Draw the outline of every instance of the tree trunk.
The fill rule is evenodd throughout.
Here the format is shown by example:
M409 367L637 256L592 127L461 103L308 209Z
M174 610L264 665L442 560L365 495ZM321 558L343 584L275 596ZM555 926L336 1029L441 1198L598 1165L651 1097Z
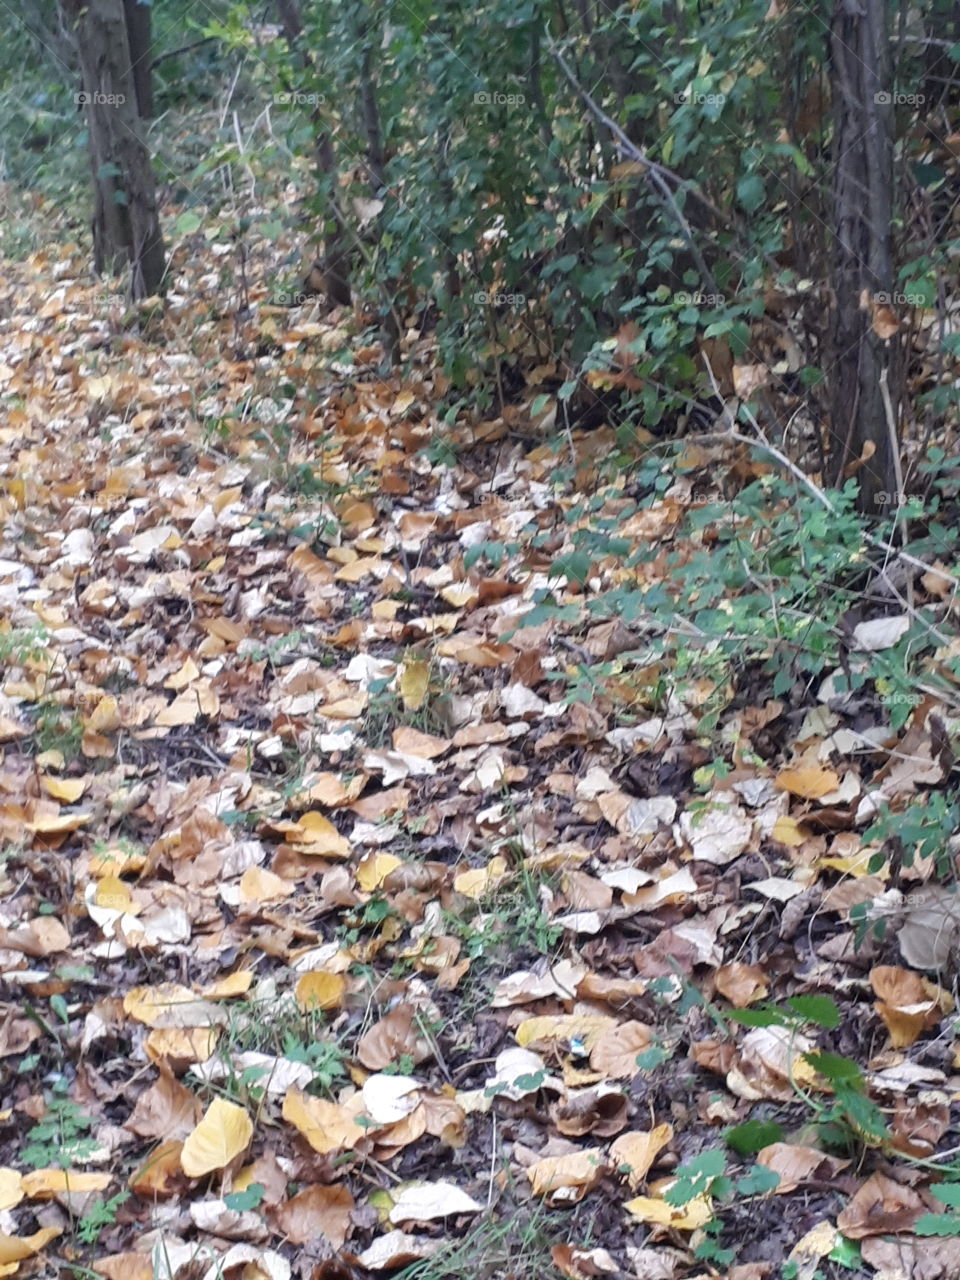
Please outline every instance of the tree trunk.
M319 177L329 196L328 229L324 236L322 261L318 264L323 282L323 291L329 302L335 305L348 305L351 301L350 271L347 232L338 203L338 172L332 136L322 120L320 103L313 108L313 120L315 131L315 152ZM277 0L278 12L291 55L297 60L302 71L315 73L314 61L302 41L303 26L297 0Z
M878 307L893 307L892 209L893 205L893 115L885 0L836 0L831 32L831 74L834 109L833 216L835 298L828 379L830 406L828 481L838 485L853 466L860 485L859 507L863 513L882 514L896 499L895 433L899 406L897 351L883 326L890 313L878 314Z
M130 59L138 111L142 120L150 119L155 115L153 94L152 57L151 6L142 0L124 0L124 4Z
M156 202L155 184L149 154L141 137L122 0L60 0L65 21L75 40L81 67L82 91L77 100L84 104L95 193L93 228L95 271L116 274L129 264L131 297L136 300L158 293L165 271L165 255Z

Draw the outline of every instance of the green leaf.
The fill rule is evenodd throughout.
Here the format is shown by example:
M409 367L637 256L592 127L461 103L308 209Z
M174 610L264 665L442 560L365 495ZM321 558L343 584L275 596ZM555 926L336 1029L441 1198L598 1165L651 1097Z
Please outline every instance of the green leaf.
M757 1163L747 1174L736 1181L735 1188L739 1193L746 1196L763 1194L775 1190L779 1185L781 1180L779 1174Z
M727 1130L724 1135L729 1146L742 1155L754 1154L770 1144L783 1140L784 1131L781 1125L773 1121L765 1121L753 1119Z
M201 216L193 211L187 211L180 214L175 220L173 226L174 233L177 235L188 235L197 231L203 225L203 220Z
M862 1267L862 1252L859 1242L847 1238L841 1235L828 1257L830 1261L853 1271L860 1271Z
M780 1011L769 1008L735 1010L726 1015L730 1020L749 1027L785 1026L787 1021Z
M881 1139L888 1136L887 1126L883 1113L875 1103L857 1088L838 1081L834 1086L836 1100L850 1120L866 1134Z
M929 1187L931 1193L936 1199L952 1208L960 1208L960 1183L940 1183Z
M750 174L740 179L737 185L737 196L740 203L747 212L755 212L764 201L765 193L763 181L757 174Z
M824 1051L815 1051L805 1056L806 1060L819 1074L832 1083L844 1082L849 1085L855 1082L858 1087L863 1088L863 1079L861 1071L856 1062L843 1056Z
M806 1020L828 1029L834 1029L840 1026L841 1018L840 1012L834 1001L828 997L811 995L791 997L786 1003L799 1015Z
M227 1194L224 1198L224 1202L229 1209L240 1212L256 1209L263 1199L265 1192L264 1186L254 1181L244 1191Z
M593 566L593 559L591 555L581 550L575 550L558 557L551 564L550 577L564 577L571 581L584 585L588 578Z
M960 1214L927 1214L921 1216L914 1225L913 1231L918 1235L925 1236L960 1236Z

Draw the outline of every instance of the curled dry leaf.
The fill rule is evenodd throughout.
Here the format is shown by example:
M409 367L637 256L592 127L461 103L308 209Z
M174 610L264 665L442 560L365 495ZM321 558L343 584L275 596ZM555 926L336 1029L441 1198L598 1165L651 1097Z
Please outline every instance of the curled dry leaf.
M766 997L768 990L766 976L758 966L750 965L740 962L733 962L722 966L716 972L716 983L718 991L737 1008L744 1008L757 1001Z
M952 997L943 989L914 972L895 966L876 966L870 973L871 986L878 997L875 1007L888 1029L894 1048L902 1048L913 1044L923 1032L937 1025L944 1015L952 1011L954 1004Z
M626 1165L628 1182L632 1190L638 1188L644 1180L660 1153L673 1140L673 1128L668 1124L662 1124L647 1132L634 1131L620 1135L611 1145L609 1153L611 1163L618 1168Z
M593 1133L600 1137L609 1137L620 1132L627 1123L628 1099L621 1089L606 1085L602 1085L597 1088L570 1092L566 1098L551 1107L550 1114L559 1132L567 1136L582 1136L588 1133Z
M373 1071L381 1071L398 1061L401 1056L407 1055L416 1063L422 1062L431 1056L430 1046L421 1033L414 1008L409 1005L398 1005L365 1033L358 1042L356 1056L363 1065Z
M590 1280L594 1277L606 1275L618 1275L621 1269L606 1249L600 1248L587 1249L574 1247L568 1244L562 1244L551 1247L551 1257L555 1266L572 1280Z
M775 1194L783 1194L793 1190L802 1183L811 1180L827 1182L849 1165L849 1161L830 1156L812 1147L776 1142L762 1149L757 1156L757 1162L777 1174L780 1180L774 1190Z
M50 1226L41 1229L28 1237L18 1237L0 1233L0 1266L7 1267L12 1265L15 1271L17 1263L36 1256L52 1240L61 1234L60 1227Z
M791 1079L801 1085L812 1086L816 1080L816 1073L804 1056L813 1052L816 1046L809 1038L778 1026L753 1028L742 1040L738 1059L727 1075L727 1083L732 1092L749 1100L770 1099L792 1101L796 1095Z
M525 1171L534 1194L545 1198L552 1204L569 1204L580 1200L600 1179L607 1167L606 1158L601 1148L590 1148L564 1155L543 1158L530 1165Z
M359 1255L346 1255L346 1260L369 1270L392 1270L421 1260L428 1257L442 1246L442 1240L412 1235L399 1230L394 1230L374 1240L370 1246Z
M837 1218L837 1226L848 1239L859 1240L869 1236L910 1231L919 1217L928 1210L917 1192L880 1173L874 1173L863 1184Z

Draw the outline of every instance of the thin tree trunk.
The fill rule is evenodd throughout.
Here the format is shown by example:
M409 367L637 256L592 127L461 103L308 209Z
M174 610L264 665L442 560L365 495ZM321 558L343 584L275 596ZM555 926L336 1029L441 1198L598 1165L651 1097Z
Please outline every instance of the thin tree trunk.
M124 4L130 59L138 111L142 120L150 119L155 115L152 70L152 32L151 27L152 7L141 0L124 0Z
M339 208L338 195L338 170L332 136L322 120L320 103L313 109L313 121L315 132L315 152L318 171L323 185L329 193L329 208L326 220L328 227L323 240L323 259L319 265L323 281L323 291L329 302L335 305L349 305L351 298L350 274L347 231ZM291 54L298 62L301 70L315 75L316 70L313 59L303 43L303 25L297 0L277 0L278 13Z
M78 99L84 104L95 195L93 229L95 270L99 273L118 273L129 264L131 296L136 300L158 293L165 271L165 254L157 207L154 177L148 151L141 136L122 0L60 0L65 21L75 40L80 62L83 91Z
M860 510L881 515L896 497L895 447L888 418L896 424L899 400L897 351L877 320L877 306L893 306L892 212L893 204L893 111L889 70L889 44L884 0L837 0L831 30L831 68L834 109L834 268L835 300L828 379L830 390L830 482L838 485L854 463L860 486Z

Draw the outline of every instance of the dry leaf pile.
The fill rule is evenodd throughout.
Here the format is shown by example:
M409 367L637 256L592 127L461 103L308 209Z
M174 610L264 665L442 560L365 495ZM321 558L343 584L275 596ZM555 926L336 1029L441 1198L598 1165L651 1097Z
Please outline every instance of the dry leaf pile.
M546 1214L555 1268L569 1277L777 1276L788 1257L808 1277L845 1241L859 1242L865 1275L956 1275L960 1245L911 1230L932 1209L930 1160L955 1142L959 1076L953 1041L954 901L920 861L911 892L861 836L878 802L947 784L952 767L944 708L919 704L903 732L869 747L825 705L729 704L721 722L735 767L704 796L692 777L713 756L696 734L696 705L643 712L643 676L626 665L587 702L564 700L560 675L576 661L606 662L637 647L628 625L590 621L581 584L550 582L551 561L572 544L574 495L552 485L553 451L512 437L501 419L464 432L457 466L429 461L446 387L423 341L408 375L384 382L351 326L265 306L266 284L253 286L254 317L243 322L193 301L201 267L183 253L166 326L137 334L100 308L75 259L36 258L7 272L0 290L0 466L2 649L0 804L0 1272L84 1265L113 1280L378 1276L435 1253L492 1218ZM695 1252L719 1206L708 1191L671 1204L675 1171L747 1120L775 1117L786 1132L756 1157L781 1179L775 1190L723 1209L724 1235L742 1248L730 1270ZM829 1087L804 1055L819 1049L857 1059L893 1138L845 1158L818 1146L807 1099L828 1100ZM622 534L650 546L645 580L653 582L693 495L682 479L654 506L622 520ZM839 1029L737 1026L726 1013L826 992L844 1013ZM610 440L601 431L574 436L579 482L615 518L623 497L598 477ZM550 584L566 613L525 626L534 593ZM894 622L858 635L865 652L900 636ZM890 925L856 942L859 903ZM509 549L498 566L469 552L494 542ZM85 1244L76 1226L113 1204ZM596 571L608 583L621 571L611 558Z

